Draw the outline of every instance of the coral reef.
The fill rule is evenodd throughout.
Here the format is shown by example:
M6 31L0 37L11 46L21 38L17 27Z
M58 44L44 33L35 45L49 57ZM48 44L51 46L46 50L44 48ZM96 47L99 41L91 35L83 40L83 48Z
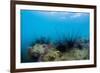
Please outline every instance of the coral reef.
M29 51L29 56L32 57L30 58L34 60L34 62L38 62L53 61L60 61L75 60L82 60L89 59L89 40L84 39L80 38L82 39L73 38L74 37L70 38L64 38L63 41L60 40L56 42L56 44L52 42L49 42L51 41L44 38L38 39L34 42L34 46L33 44L29 49L30 53Z
M60 60L60 52L56 50L49 50L48 52L43 58L44 61L56 61Z
M84 48L85 49L80 50L77 48L74 49L69 52L63 53L62 58L61 56L61 60L77 60L88 59L88 49Z

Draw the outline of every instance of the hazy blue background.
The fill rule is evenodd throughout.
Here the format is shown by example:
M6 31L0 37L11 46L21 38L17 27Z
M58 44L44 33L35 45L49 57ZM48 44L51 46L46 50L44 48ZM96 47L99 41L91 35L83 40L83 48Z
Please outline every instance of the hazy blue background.
M63 37L60 35L69 35L69 33L73 35L74 36L80 36L84 38L89 38L89 27L90 27L89 23L90 25L89 21L90 23L89 18L90 20L89 16L90 17L89 13L83 13L73 12L57 11L58 12L52 11L43 11L27 10L21 10L21 14L20 12L21 16L21 58L22 56L21 60L24 61L28 61L27 56L27 51L29 50L27 50L30 45L36 38L43 37L48 37L52 40L59 39L59 37Z

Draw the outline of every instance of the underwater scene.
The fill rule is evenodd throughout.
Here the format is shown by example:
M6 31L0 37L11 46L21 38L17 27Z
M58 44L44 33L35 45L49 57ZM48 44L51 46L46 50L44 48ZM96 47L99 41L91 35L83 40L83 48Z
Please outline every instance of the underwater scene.
M21 50L21 63L34 62L47 62L60 61L64 61L81 60L88 60L89 58L89 54L90 30L90 15L89 13L81 12L77 12L59 11L55 11L37 10L21 10L20 14L21 22L20 28L21 30Z

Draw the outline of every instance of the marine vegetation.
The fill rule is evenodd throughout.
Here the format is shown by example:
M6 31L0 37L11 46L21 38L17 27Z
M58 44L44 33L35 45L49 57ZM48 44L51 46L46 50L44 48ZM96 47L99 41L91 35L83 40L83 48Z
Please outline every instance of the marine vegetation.
M70 37L71 38L67 37L63 38L63 40L59 40L59 38L56 42L56 43L50 41L50 39L47 39L43 37L42 38L36 39L37 40L33 42L35 43L28 48L29 50L29 57L32 61L33 59L33 62L39 62L54 61L60 61L75 60L84 60L89 59L89 40L83 39L84 38Z
M60 41L57 42L57 44L56 49L60 51L61 52L66 52L72 50L75 46L77 39L77 37L75 37L75 38L71 36L72 37L67 37L63 38L62 42Z

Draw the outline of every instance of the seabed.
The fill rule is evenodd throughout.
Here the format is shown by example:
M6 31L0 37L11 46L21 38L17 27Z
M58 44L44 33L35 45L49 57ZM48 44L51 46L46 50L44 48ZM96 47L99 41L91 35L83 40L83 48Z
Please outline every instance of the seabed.
M28 51L29 49L28 56L29 54L29 59L33 62L40 62L55 61L62 61L77 60L85 60L89 59L89 40L83 39L69 38L62 40L64 41L59 40L54 43L55 42L50 42L50 40L47 40L43 38L39 39L37 39L32 46L29 46Z

